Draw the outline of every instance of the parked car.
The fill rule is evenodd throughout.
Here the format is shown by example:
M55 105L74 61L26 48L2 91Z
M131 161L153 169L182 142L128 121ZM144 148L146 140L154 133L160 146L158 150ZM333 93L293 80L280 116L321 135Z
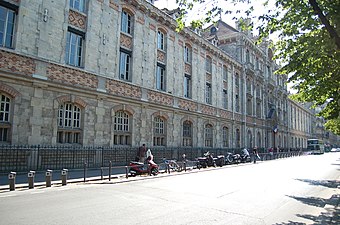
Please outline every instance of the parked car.
M340 148L333 148L329 151L332 152L340 152Z

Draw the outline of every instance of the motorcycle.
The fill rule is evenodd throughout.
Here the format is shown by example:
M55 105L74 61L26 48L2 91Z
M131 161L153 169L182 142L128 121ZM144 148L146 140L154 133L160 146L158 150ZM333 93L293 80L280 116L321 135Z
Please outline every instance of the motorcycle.
M231 164L236 164L240 163L241 159L240 161L241 157L240 154L236 154L230 153L228 152L226 156L226 163Z
M152 155L146 158L146 164L137 161L130 161L129 166L130 170L129 171L130 175L133 176L145 174L153 175L156 176L159 172L159 166L153 161L153 157Z
M224 160L224 156L222 157L214 158L212 153L210 153L209 151L205 153L204 152L203 157L198 157L197 159L198 163L197 166L198 168L202 168L211 167L211 166L216 167L216 163L217 164L220 166L221 166L221 162ZM215 162L218 160L218 163Z
M236 164L249 162L251 161L249 153L247 149L243 149L241 153L240 154L238 153L235 154L231 153L227 153L226 160L227 163L232 164L236 163Z
M225 165L225 156L223 155L219 155L215 158L214 159L214 160L217 166L223 167L221 166Z

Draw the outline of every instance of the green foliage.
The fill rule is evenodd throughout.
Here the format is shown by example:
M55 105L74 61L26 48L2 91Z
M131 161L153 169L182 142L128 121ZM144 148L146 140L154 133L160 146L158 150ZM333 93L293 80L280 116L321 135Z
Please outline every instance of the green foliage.
M325 124L325 128L328 130L331 130L334 134L339 135L340 135L340 119L330 119L332 120L328 120Z
M324 107L320 114L326 119L335 119L339 117L340 108L339 104L340 84L340 52L329 32L316 14L308 1L294 0L285 1L277 0L276 2L277 10L271 15L266 15L261 17L264 23L264 26L259 27L262 36L278 31L280 32L279 39L275 46L276 48L276 58L282 60L284 66L277 72L280 74L289 74L289 82L295 82L294 87L298 90L298 94L294 98L302 101L311 102L315 105ZM320 7L332 26L338 28L337 33L339 33L340 18L337 10L340 5L339 1L336 6L334 2L318 0L319 7Z
M279 34L279 38L275 45L275 58L281 60L283 67L276 73L290 76L288 82L294 82L294 87L299 92L290 98L299 101L310 102L323 108L319 115L328 120L326 127L334 132L339 131L340 127L340 49L339 35L340 33L340 1L318 0L275 0L275 8L258 17L262 24L256 28L259 32L259 42L271 34L275 33ZM176 0L184 8L190 5L187 9L192 8L194 4L202 4L207 1L202 0ZM216 11L222 13L223 9L218 7L212 9L206 16L210 16L209 20L203 18L203 23L197 23L191 24L201 26L205 22L215 20L211 17L216 15ZM253 2L248 0L224 0L227 2L231 2L235 4ZM250 19L253 8L243 10ZM248 27L241 23L241 27L245 29L252 29ZM236 10L237 14L241 10ZM230 13L229 9L225 11ZM320 9L319 13L316 9Z

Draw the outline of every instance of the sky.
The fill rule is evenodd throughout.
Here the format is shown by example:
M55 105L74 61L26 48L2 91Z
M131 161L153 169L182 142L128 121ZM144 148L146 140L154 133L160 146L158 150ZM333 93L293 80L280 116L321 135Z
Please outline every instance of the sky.
M243 4L239 3L235 6L227 0L205 0L205 2L201 4L197 4L189 14L190 18L198 19L203 17L205 12L206 12L215 5L221 6L225 10L230 10L235 12L237 10L247 10L251 5L244 3ZM263 3L267 0L254 0L252 4L254 8L253 16L257 17L262 14L266 11L274 8L274 0L270 0L268 6L264 8ZM175 0L155 0L155 6L161 9L164 8L173 9L178 7ZM239 14L232 13L234 14L222 14L222 20L231 26L235 28L235 21L232 17L236 17L238 18L243 15L245 17L247 16L243 13ZM253 20L256 28L257 20ZM256 31L254 33L256 36Z

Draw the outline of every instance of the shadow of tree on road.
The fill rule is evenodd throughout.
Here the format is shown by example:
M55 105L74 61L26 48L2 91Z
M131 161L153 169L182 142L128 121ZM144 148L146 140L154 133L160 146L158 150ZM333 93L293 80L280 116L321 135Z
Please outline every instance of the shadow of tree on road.
M340 194L336 194L330 197L332 198L327 199L316 197L311 197L287 196L294 199L304 204L316 207L322 208L326 211L317 216L305 214L295 214L299 217L313 221L312 225L336 225L340 224L340 209L338 206L340 202ZM301 179L297 179L297 180L308 183L308 184L318 186L323 186L328 188L332 188L337 189L340 184L340 182L335 180L319 180ZM291 221L283 223L276 223L272 225L305 225L305 223Z
M322 186L330 188L338 188L336 187L340 186L340 181L332 180L318 180L302 179L295 179L303 182L305 182L311 185Z

